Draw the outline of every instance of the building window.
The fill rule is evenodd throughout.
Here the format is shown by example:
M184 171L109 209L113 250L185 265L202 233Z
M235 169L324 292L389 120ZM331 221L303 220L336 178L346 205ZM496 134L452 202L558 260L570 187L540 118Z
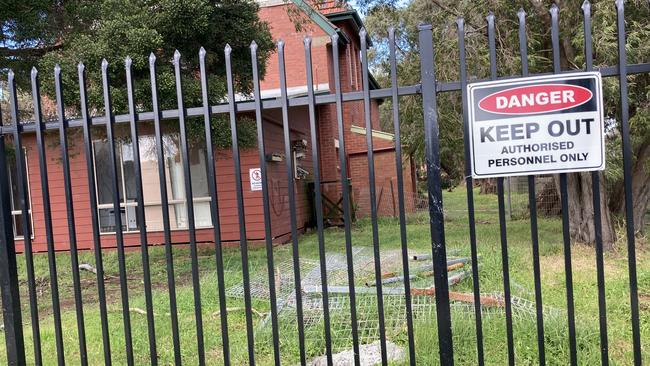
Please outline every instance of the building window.
M15 156L8 158L7 160L7 165L9 181L11 189L11 194L10 198L11 204L11 210L14 238L20 240L24 239L23 210L22 202L20 198L17 166ZM27 181L27 201L29 220L31 227L31 231L33 234L33 223L31 215L32 211L30 192L29 173L27 165L27 154L25 149L24 152L24 169Z
M171 229L187 229L188 225L184 173L180 145L177 134L165 134L163 138L168 205ZM146 225L147 231L160 231L164 229L157 155L154 135L144 135L139 137L139 144ZM122 227L123 232L138 231L141 225L136 216L137 205L135 167L133 145L130 141L116 142L117 173ZM105 140L98 140L93 143L95 161L98 211L101 233L116 232L114 208L113 206L109 142ZM190 171L192 182L195 224L196 228L211 227L210 198L208 190L207 169L204 149L193 145L189 150Z

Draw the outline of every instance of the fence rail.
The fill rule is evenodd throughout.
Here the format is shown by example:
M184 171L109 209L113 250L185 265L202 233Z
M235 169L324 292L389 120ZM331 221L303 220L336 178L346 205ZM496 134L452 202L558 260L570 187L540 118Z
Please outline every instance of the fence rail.
M82 129L89 197L103 361L111 365L115 348L123 344L126 364L138 364L138 353L148 352L147 363L157 364L161 352L173 352L174 363L181 364L188 345L181 346L177 285L169 206L177 201L168 196L162 120L178 119L185 197L193 197L192 173L186 126L190 117L203 118L206 141L212 141L211 118L221 113L229 117L237 210L245 325L243 329L250 366L261 361L256 343L251 273L237 123L239 112L252 112L255 116L262 186L269 311L271 362L279 366L282 360L280 317L287 305L277 294L283 290L276 273L262 111L280 109L285 155L292 155L289 108L307 106L312 150L318 260L317 286L309 287L311 292L319 292L322 316L322 346L328 366L334 364L333 299L345 292L354 364L360 364L362 348L360 322L365 321L356 308L367 299L358 297L357 254L352 238L352 217L345 140L344 102L362 102L366 130L372 130L371 100L391 98L395 136L396 190L403 286L399 291L403 299L409 364L416 364L412 276L407 231L399 107L400 96L417 95L422 97L425 133L428 201L436 323L439 355L425 355L446 365L454 364L450 286L456 279L449 276L440 174L440 146L436 98L439 93L461 91L465 133L468 137L466 85L477 80L468 79L466 68L464 20L457 19L460 81L440 82L436 81L432 25L422 25L419 29L421 84L398 87L395 32L389 29L390 88L369 90L366 32L361 29L362 91L342 92L338 47L331 47L334 76L334 93L316 95L314 89L310 38L304 41L308 95L288 98L284 42L277 43L281 97L262 100L256 46L251 44L253 98L236 102L230 47L226 47L227 103L210 106L204 49L199 52L202 107L185 107L179 53L173 55L178 108L160 111L155 55L149 59L153 111L137 113L130 59L125 62L129 113L114 116L106 60L101 67L105 116L90 116L84 65L79 65L78 78L81 101L81 118L68 118L65 114L60 67L54 70L58 121L42 121L38 71L34 68L31 77L35 121L25 122L19 120L17 90L13 72L7 74L12 124L0 126L0 150L5 151L10 140L16 151L22 151L25 133L35 132L44 213L55 349L58 364L65 364L66 331L63 327L48 182L45 131L58 131L63 171L75 313L79 363L90 364L88 349L100 346L87 341L88 306L84 302L76 233L73 180L79 178L71 172L68 133L73 127ZM0 176L0 275L7 360L10 365L26 364L26 348L32 347L35 364L44 364L43 344L53 339L41 337L43 316L39 311L31 233L27 172L23 154L15 154L24 241L24 254L32 343L26 346L19 292L25 290L19 279L12 220L11 187L6 175ZM620 92L624 183L633 362L640 366L642 357L632 196L631 153L626 76L650 72L650 63L626 64L624 4L616 1L619 64L599 69L593 67L590 2L583 3L586 71L599 70L603 77L618 77ZM173 349L159 348L156 322L148 237L137 127L143 122L153 122L160 185L168 299ZM128 124L134 153L136 217L138 221L146 319L146 333L134 328L122 218L115 131L115 124ZM334 105L338 130L340 175L343 219L344 266L328 261L324 228L316 106ZM116 342L110 333L108 302L113 294L107 292L104 254L98 209L97 185L92 142L96 126L104 126L109 148L111 197L115 226L119 290L124 341ZM214 150L209 142L206 148L208 185L221 338L220 362L232 364L233 338L239 336L228 331L230 321L220 220ZM372 133L367 133L372 272L371 293L375 298L379 347L382 364L388 363L386 295L395 295L396 289L385 290L379 231ZM307 364L305 308L312 300L301 285L311 275L302 271L292 159L285 159L291 240L293 295L300 364ZM203 279L199 271L200 247L196 236L195 201L189 198L186 202L192 306L196 333L194 346L199 365L216 357L206 351L206 327ZM469 145L465 140L465 164L473 307L476 341L476 364L485 364L483 314L473 186L469 161ZM515 364L512 285L509 262L504 178L496 179L503 286L503 300L506 322L506 342L509 364ZM535 176L527 176L534 283L534 296L539 362L544 365L546 352ZM578 364L578 354L568 210L567 174L559 174L566 291L569 353L567 363ZM601 358L603 365L609 362L599 174L592 172ZM505 79L497 75L495 16L487 15L487 40L490 64L490 80ZM550 7L553 62L553 73L560 73L558 7ZM525 12L518 13L522 76L529 76ZM346 271L347 285L334 288L327 271L333 267ZM0 171L8 170L8 154L0 154ZM146 347L134 336L147 336ZM339 35L333 34L330 41L337 46Z

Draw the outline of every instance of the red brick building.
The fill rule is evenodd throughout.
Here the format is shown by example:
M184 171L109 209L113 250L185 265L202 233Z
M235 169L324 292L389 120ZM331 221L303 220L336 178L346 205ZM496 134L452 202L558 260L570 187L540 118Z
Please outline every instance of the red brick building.
M339 49L342 92L362 90L362 80L358 31L363 24L356 11L326 2L317 11L300 0L260 0L260 18L268 22L274 39L285 41L288 94L290 98L306 94L306 73L303 40L306 35L312 37L312 51L314 86L317 93L334 93L334 81L330 34L337 31L340 35ZM367 154L363 101L344 103L344 134L350 178L357 217L369 213ZM309 185L313 180L312 145L302 146L302 140L311 141L307 107L296 107L289 110L292 146L296 146L293 158L301 173L295 181L298 226L301 231L313 221ZM381 131L379 120L379 102L374 100L371 109L376 170L376 186L380 215L393 215L397 198L394 142L390 134ZM153 143L153 132L143 125L139 142L144 192L145 218L149 244L164 244L157 160ZM324 193L330 201L337 202L341 191L338 151L339 144L335 104L317 106L317 119L321 174ZM165 134L166 179L173 243L188 243L187 215L181 158L177 133ZM90 196L83 142L70 145L70 159L77 244L80 249L93 248ZM224 241L238 242L239 237L234 170L230 150L218 150L215 161L221 234ZM115 228L107 142L99 138L93 144L97 199L102 247L115 247ZM133 169L133 150L130 142L117 142L118 168L124 241L127 246L139 245L139 224L136 219L135 185ZM62 251L69 248L68 224L60 150L58 146L46 143L47 164L55 248ZM254 148L241 151L241 167L246 218L246 238L251 241L265 240L262 192L249 178L260 165L258 150ZM272 235L275 242L283 242L289 240L290 224L285 163L267 159ZM46 251L45 225L39 164L35 135L24 135L24 143L27 165L34 251ZM204 151L199 147L192 147L189 156L192 184L197 240L203 242L213 241ZM280 110L266 110L263 114L266 154L284 157L284 145ZM261 85L263 98L279 97L278 60L275 52L268 60L266 76ZM411 160L404 158L404 173L406 196L411 197L415 188ZM21 210L15 203L13 214L18 249L22 250ZM303 31L296 31L294 20L287 11L290 6L301 10L304 18ZM15 173L11 173L14 201L18 202L15 184ZM377 88L377 84L371 76L371 88Z

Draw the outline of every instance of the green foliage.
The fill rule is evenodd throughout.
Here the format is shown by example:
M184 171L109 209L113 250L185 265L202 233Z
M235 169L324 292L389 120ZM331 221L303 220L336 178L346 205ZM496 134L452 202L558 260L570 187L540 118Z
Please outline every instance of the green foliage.
M467 73L470 80L490 78L486 16L489 10L495 14L498 77L521 75L521 61L519 52L517 11L521 6L527 13L528 64L530 73L552 72L552 54L549 9L553 1L521 1L496 2L492 1L412 0L405 4L390 0L365 0L360 3L367 11L366 24L375 44L374 60L382 85L390 85L388 57L387 28L394 25L397 36L398 77L400 85L418 84L420 78L417 24L429 23L434 25L434 38L436 77L440 82L459 80L459 55L456 19L459 15L465 18L466 37ZM442 167L451 177L463 177L463 165L461 102L459 93L445 93L438 96L441 148L441 160L447 163ZM584 46L582 0L569 0L560 3L560 28L561 62L563 70L579 70L585 67ZM609 1L598 1L592 4L594 67L618 65L615 3ZM629 83L630 127L634 152L644 145L650 143L650 74L641 74L628 77ZM628 63L650 62L650 8L645 1L629 1L625 7ZM400 102L401 131L405 142L417 157L423 157L423 127L421 105L416 98L402 98ZM608 148L612 160L608 160L610 184L620 186L620 133L621 123L614 123L615 131L610 133ZM620 118L620 98L618 94L618 80L609 77L605 82L605 116L615 119ZM392 128L391 103L385 103L382 120L386 127Z
M249 93L252 87L250 44L254 39L258 46L260 73L264 75L266 58L273 52L274 46L268 26L257 17L258 5L252 0L111 0L93 1L75 0L55 5L46 1L37 2L31 6L16 5L0 11L0 21L3 25L3 41L13 47L0 54L0 70L5 73L10 67L15 70L20 89L29 93L29 69L35 65L40 71L42 93L54 99L53 67L58 63L62 69L63 91L66 107L77 112L79 104L78 63L83 62L86 66L89 107L92 114L103 115L104 111L100 65L104 58L109 62L108 70L114 113L126 113L127 102L124 58L131 57L137 111L151 110L152 105L149 75L149 55L153 52L157 58L159 99L162 109L177 109L177 96L174 72L171 63L175 49L181 53L181 75L185 107L194 107L202 104L201 90L198 78L199 66L198 50L202 46L206 51L206 66L210 104L223 103L226 87L224 47L228 44L232 47L232 63L236 92ZM216 136L224 129L215 129Z
M231 147L232 144L230 122L228 116L222 114L211 118L212 142L215 148L224 149ZM257 146L257 130L255 120L245 116L237 118L237 139L239 147L245 149ZM189 120L187 132L190 144L194 143L201 144L205 142L205 136L204 119L194 118Z

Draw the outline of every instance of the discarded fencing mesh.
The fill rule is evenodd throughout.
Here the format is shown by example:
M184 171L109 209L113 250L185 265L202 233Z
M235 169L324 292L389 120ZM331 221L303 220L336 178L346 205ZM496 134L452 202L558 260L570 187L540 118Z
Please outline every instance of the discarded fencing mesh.
M352 345L352 332L350 298L348 291L348 277L346 253L326 253L326 267L331 336L333 352L349 349ZM373 248L365 247L352 247L355 286L357 326L360 344L369 344L379 339L379 319L375 283ZM320 264L318 260L300 258L303 319L305 339L309 349L318 350L313 356L324 353L325 310L323 304ZM274 276L277 298L278 324L281 344L295 342L298 326L293 265L291 261L280 261L275 263ZM402 279L382 286L384 290L383 303L386 337L391 340L406 339L406 300ZM415 323L435 321L435 297L430 295L411 295L412 318ZM382 273L397 276L401 275L402 265L401 250L382 250L381 257ZM268 272L265 268L251 275L251 298L269 300ZM513 318L530 319L536 316L535 303L522 297L511 296ZM256 338L260 342L266 342L271 336L270 312L256 326ZM455 301L451 300L452 313L474 315L474 304L466 301ZM412 288L429 288L434 284L431 277L413 277L410 281ZM481 306L483 317L495 315L503 316L504 306ZM227 289L226 294L231 297L244 298L244 289L240 283ZM506 302L502 293L494 292L480 295L502 305ZM563 310L544 306L544 317L563 316ZM414 270L432 264L428 261L410 262L410 267ZM470 277L469 265L454 273L461 274L461 278ZM515 291L518 285L513 283Z

